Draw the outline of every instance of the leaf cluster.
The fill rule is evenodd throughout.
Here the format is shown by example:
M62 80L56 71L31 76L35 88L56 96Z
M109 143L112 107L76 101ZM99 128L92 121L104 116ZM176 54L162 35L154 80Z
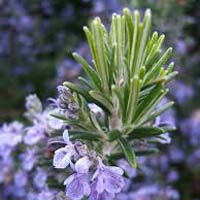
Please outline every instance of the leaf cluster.
M136 168L136 159L133 142L135 140L143 140L152 137L156 137L173 129L173 127L164 126L155 128L154 123L155 119L172 106L174 102L170 102L158 108L158 105L168 92L166 84L176 76L177 72L173 71L174 63L168 63L172 52L171 47L164 51L162 48L165 36L151 31L151 12L148 8L142 18L137 9L133 13L126 7L123 11L123 15L113 14L109 32L98 17L93 20L89 28L85 26L83 29L87 38L92 56L92 60L91 64L82 57L76 53L72 53L75 60L81 64L88 77L88 79L79 76L80 84L78 85L68 82L64 82L64 86L68 87L73 91L75 99L79 106L80 110L78 119L72 120L59 116L69 124L74 126L70 133L72 139L83 140L92 148L102 155L115 160L114 154L123 154L132 166ZM93 103L99 106L102 110L100 117L94 112L89 109L88 104Z

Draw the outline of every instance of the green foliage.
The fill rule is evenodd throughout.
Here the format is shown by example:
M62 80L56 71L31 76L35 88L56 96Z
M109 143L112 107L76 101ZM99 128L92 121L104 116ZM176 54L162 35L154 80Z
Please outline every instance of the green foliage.
M154 119L172 106L174 102L170 102L158 109L158 105L162 99L168 92L166 85L178 72L173 72L174 63L168 63L172 52L172 47L163 52L162 46L164 39L164 35L159 36L157 32L151 33L151 12L148 8L142 18L137 10L132 13L128 8L123 9L123 15L113 14L109 33L106 29L99 18L95 18L91 23L90 28L86 27L83 28L87 38L92 56L92 65L76 53L73 53L74 58L82 65L88 77L88 81L82 78L81 85L76 85L66 81L64 85L73 91L80 109L78 119L72 122L74 128L79 131L71 132L76 139L85 140L89 142L95 141L94 145L102 147L98 153L106 157L113 156L113 154L122 154L129 162L132 167L137 167L134 149L134 140L152 137L159 137L159 135L167 132L173 130L173 127L154 127ZM88 109L88 103L95 103L103 110L100 117ZM152 152L152 149L147 149L136 152L140 154Z

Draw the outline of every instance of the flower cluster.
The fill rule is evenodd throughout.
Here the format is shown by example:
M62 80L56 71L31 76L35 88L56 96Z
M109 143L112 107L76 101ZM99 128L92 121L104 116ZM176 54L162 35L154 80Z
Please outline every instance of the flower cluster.
M0 129L0 163L1 167L0 176L0 188L3 187L2 192L0 195L0 199L6 199L13 198L18 200L19 199L33 200L38 199L42 200L46 198L54 200L58 194L58 191L49 188L48 183L48 174L46 166L40 165L41 159L47 158L50 156L45 152L50 150L47 145L48 135L54 131L62 128L63 122L55 118L50 115L52 108L47 108L44 110L42 109L42 105L40 101L36 95L29 95L26 99L26 106L27 110L25 114L28 120L28 124L15 121L9 124L5 123Z
M33 145L44 139L52 132L55 130L58 130L62 128L64 124L63 123L62 121L51 116L51 112L56 112L56 110L51 108L49 108L43 111L42 108L40 100L38 99L36 95L31 95L27 97L26 105L27 111L25 114L31 121L32 119L32 126L27 127L25 132L26 132L24 139L25 144L29 145Z
M66 185L66 196L74 200L80 200L84 197L89 197L90 200L99 200L103 199L108 200L113 199L117 193L121 191L124 185L123 170L119 167L112 166L108 166L104 165L101 158L95 155L95 153L88 150L87 146L79 142L74 143L74 144L70 141L69 136L68 130L65 130L63 134L63 138L66 145L63 147L55 151L53 162L54 167L57 168L63 169L69 166L74 173L68 177L64 182L64 185Z

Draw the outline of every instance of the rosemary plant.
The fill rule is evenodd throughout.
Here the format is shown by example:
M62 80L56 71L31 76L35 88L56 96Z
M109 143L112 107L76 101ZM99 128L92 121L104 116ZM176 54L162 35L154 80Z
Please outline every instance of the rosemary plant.
M119 159L126 159L133 168L137 168L137 156L151 153L156 151L154 143L166 138L166 133L175 129L167 124L158 123L158 117L164 112L172 106L175 102L169 102L161 106L160 103L163 98L168 93L167 84L170 81L177 75L177 71L173 71L174 63L172 62L168 64L172 51L171 47L163 52L162 46L165 36L151 31L151 10L146 10L143 19L137 10L132 13L128 8L123 9L123 15L113 14L110 29L108 32L98 17L93 20L90 27L83 28L87 38L92 56L92 61L90 65L83 57L73 52L73 57L81 64L89 79L79 77L80 84L78 85L68 82L64 82L63 85L58 87L59 97L54 101L60 109L58 113L52 114L56 117L63 120L70 128L64 131L63 138L60 142L65 144L65 146L55 151L54 158L54 167L63 169L70 166L75 173L65 181L67 196L73 199L82 199L88 196L90 200L97 199L110 199L114 198L114 194L120 192L124 184L122 177L123 172L121 168L117 167L111 167L111 165L117 165ZM51 142L59 141L57 137L51 139Z

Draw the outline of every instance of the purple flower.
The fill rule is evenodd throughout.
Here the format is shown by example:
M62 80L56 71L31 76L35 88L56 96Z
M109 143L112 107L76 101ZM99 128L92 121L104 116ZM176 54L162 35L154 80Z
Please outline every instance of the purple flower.
M20 157L22 161L22 165L23 169L28 170L26 171L30 171L33 167L36 161L35 150L33 149L28 149L25 153L21 154Z
M26 186L26 185L28 181L28 176L26 172L22 171L18 171L18 173L17 171L14 177L14 182L17 187L22 187Z
M31 191L27 194L27 200L33 200L37 199L38 195L35 193Z
M42 104L40 100L37 96L36 94L30 94L32 95L28 95L26 98L26 106L25 104L27 111L25 114L25 117L26 115L29 119L33 119L38 113L42 113Z
M63 121L52 116L51 117L51 113L58 113L59 111L59 109L51 109L53 110L48 110L43 112L43 114L45 117L48 123L48 127L46 131L49 132L51 132L53 130L58 130L62 128L64 124L64 122Z
M44 138L44 134L45 132L44 127L43 127L39 124L35 124L34 126L27 128L27 131L25 136L24 139L25 144L29 145L33 145L37 143L42 139Z
M22 124L16 121L14 122L9 124L5 124L1 127L0 132L0 146L6 146L13 147L17 145L17 144L21 142L22 138L23 126Z
M121 168L112 166L105 166L100 158L98 158L99 163L96 171L93 176L93 182L91 188L91 192L89 200L100 200L113 199L115 195L115 194L120 192L124 186L124 178L122 177L123 173L123 171Z
M33 180L35 186L39 189L45 188L46 187L47 173L43 170L41 168L37 168L37 170Z
M136 169L135 169L132 167L130 165L125 159L122 159L118 161L118 163L119 167L123 169L128 175L130 178L133 178L137 176L137 172Z
M115 195L114 193L110 193L106 191L106 190L100 193L97 191L97 189L99 186L97 182L94 182L91 186L91 193L89 199L90 200L109 200L114 199Z
M200 137L200 131L199 133L200 125L200 112L198 109L197 111L193 113L191 117L182 121L181 124L181 129L184 135L188 137L189 142L194 146L198 146L199 145Z
M189 100L194 96L194 90L191 85L187 84L183 83L185 82L179 81L175 81L171 84L170 85L170 91L174 96L180 105L185 103Z
M67 145L65 147L61 148L60 147L57 151L56 149L53 160L53 164L55 168L59 168L63 169L67 167L72 161L71 162L72 157L77 155L77 153L75 149L73 144L70 142L68 132L66 129L63 134L63 138L64 140Z
M64 185L66 185L66 196L73 200L81 200L84 196L88 196L90 193L89 175L88 173L75 173L69 177L65 180Z
M87 156L85 156L81 158L75 163L74 170L77 172L70 176L65 180L64 185L66 185L66 195L73 200L81 200L84 196L88 196L90 193L89 174L89 169L91 166L91 162Z
M44 199L50 200L54 200L55 199L55 195L54 192L49 190L50 191L46 190L48 191L43 191L38 195L37 196L37 200L46 200Z

